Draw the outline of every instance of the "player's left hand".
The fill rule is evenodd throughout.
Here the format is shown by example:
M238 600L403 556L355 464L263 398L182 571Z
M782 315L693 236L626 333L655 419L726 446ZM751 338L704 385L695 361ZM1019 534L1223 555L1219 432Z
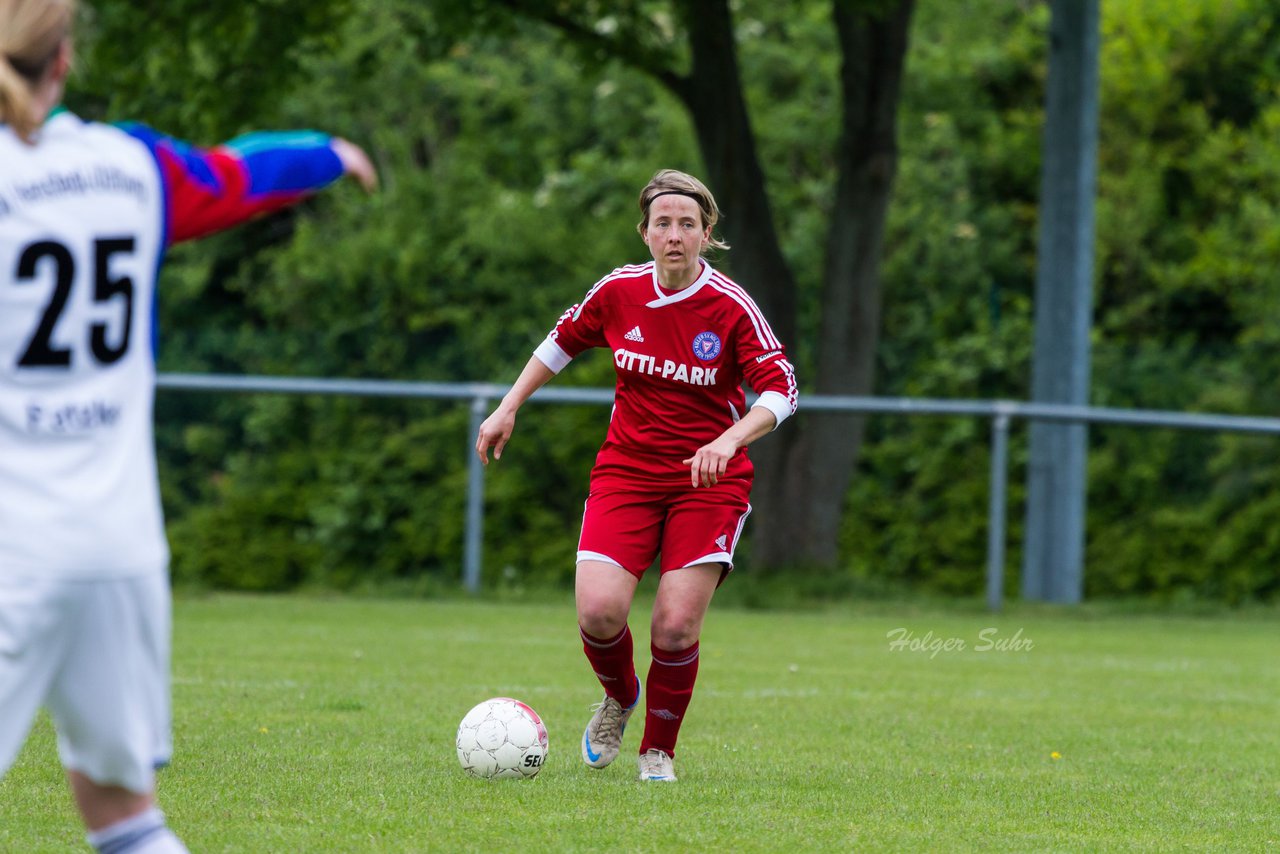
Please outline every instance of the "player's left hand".
M691 483L693 487L714 485L726 473L728 464L739 448L735 442L722 436L698 449L693 457L683 460L683 464L691 467Z
M491 446L494 451L494 459L499 460L505 447L511 436L515 425L515 413L500 406L483 422L479 430L475 448L480 460L486 467L489 463L488 453Z

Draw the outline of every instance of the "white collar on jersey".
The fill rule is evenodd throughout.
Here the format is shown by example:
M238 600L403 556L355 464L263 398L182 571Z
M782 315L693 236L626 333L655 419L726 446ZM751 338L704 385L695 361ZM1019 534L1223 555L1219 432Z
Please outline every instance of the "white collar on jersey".
M692 296L697 292L708 282L715 271L706 260L699 258L702 268L698 277L687 287L673 294L665 294L658 281L657 264L653 265L652 277L655 299L647 303L645 307L654 308L660 307L681 301Z
M35 138L37 143L44 138L51 127L55 132L64 125L72 123L81 123L79 119L62 105L57 105L49 114L42 125L36 129ZM0 129L12 133L10 126L0 121Z

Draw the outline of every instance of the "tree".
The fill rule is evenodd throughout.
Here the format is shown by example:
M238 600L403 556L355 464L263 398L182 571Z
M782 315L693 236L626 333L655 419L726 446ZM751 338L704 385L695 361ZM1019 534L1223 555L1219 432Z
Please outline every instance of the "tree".
M89 118L141 119L169 132L182 132L192 140L210 144L252 127L301 76L298 57L322 44L329 48L351 8L351 0L245 0L229 14L226 5L189 0L147 0L143 2L100 0L87 10L78 42L85 70L71 82L74 107Z
M232 19L210 4L98 0L78 40L81 63L67 104L85 117L139 118L200 143L254 127L321 127L355 138L375 153L386 183L376 198L342 187L282 216L173 252L162 273L160 370L488 381L514 375L552 319L610 264L641 258L634 192L659 164L706 173L693 114L671 83L695 75L689 25L670 0L553 5L586 29L568 51L564 27L533 26L493 0L249 0ZM1272 0L1153 0L1104 6L1094 404L1266 415L1280 410L1274 257L1280 243L1279 24ZM876 393L941 398L1024 398L1028 393L1049 6L1041 2L921 0L913 17L883 262ZM348 399L162 393L158 399L158 445L177 579L248 589L380 585L417 593L457 586L468 440L465 406ZM1272 438L1114 427L1091 430L1087 596L1275 597L1280 472ZM746 108L783 255L796 287L792 352L808 389L819 372L827 248L841 163L841 48L830 0L731 0L729 19ZM908 588L965 596L980 590L986 542L987 426L981 419L870 418L840 531L840 570L786 583L797 597ZM486 585L572 584L573 526L607 409L550 406L522 422L518 447L487 485ZM1009 569L1017 566L1026 436L1016 428L1011 444ZM609 382L613 363L597 352L560 381L593 387ZM766 471L756 495L762 534L784 527ZM799 418L752 450L762 470L770 454L822 416ZM745 283L757 249L736 230L727 270ZM783 330L769 279L758 275L757 294ZM776 601L777 584L743 585L748 601ZM253 87L222 93L254 61ZM787 498L801 516L813 505Z
M662 4L638 0L608 5L606 12L589 0L503 0L495 4L464 1L445 5L455 22L494 27L510 26L513 17L536 20L555 28L589 60L620 61L651 76L671 92L688 111L711 186L725 215L723 230L734 251L728 265L736 279L754 295L783 341L795 347L800 329L796 278L781 246L739 66L734 9L729 0L679 0ZM833 157L835 176L828 222L813 373L806 387L818 393L864 395L873 392L881 303L880 264L887 211L897 165L896 119L914 0L833 0L829 9L842 61L839 73L839 129ZM773 567L791 564L830 567L837 561L838 533L853 469L864 436L864 415L826 415L799 421L752 449L760 482L752 497L759 512L753 545L756 563Z

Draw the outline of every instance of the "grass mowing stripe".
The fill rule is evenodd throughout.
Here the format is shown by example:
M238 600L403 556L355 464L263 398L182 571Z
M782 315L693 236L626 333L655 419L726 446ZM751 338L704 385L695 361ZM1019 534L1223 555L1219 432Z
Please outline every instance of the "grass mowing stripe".
M175 607L175 765L161 774L161 800L172 824L195 852L349 852L476 851L493 849L665 851L691 850L1098 851L1259 850L1279 846L1280 671L1275 666L1277 613L1176 617L1014 607L1001 617L893 604L862 605L822 612L755 612L713 607L704 632L699 685L681 738L675 785L641 785L634 779L641 718L629 729L620 761L599 772L582 766L577 743L598 691L580 650L571 604L417 601L182 595ZM58 766L50 726L43 717L13 769L0 783L0 851L51 852L85 848ZM453 730L473 703L495 694L520 697L537 709L549 726L551 749L544 769L534 781L486 783L465 777L453 756ZM636 603L636 650L647 650L647 603Z

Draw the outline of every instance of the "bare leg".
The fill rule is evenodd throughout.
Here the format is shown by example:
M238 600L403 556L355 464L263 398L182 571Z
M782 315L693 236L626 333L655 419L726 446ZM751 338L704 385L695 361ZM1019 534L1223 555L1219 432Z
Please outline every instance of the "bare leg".
M641 779L647 781L672 781L676 779L672 764L679 732L692 696L697 676L700 653L699 640L705 616L721 574L719 564L704 564L666 572L660 581L652 619L651 636L652 661L646 682L646 716L639 761Z
M721 568L719 564L703 564L682 569L669 571L660 578L651 625L651 640L657 648L665 650L679 650L688 648L699 640L704 619L720 578Z
M141 794L116 786L103 786L95 783L78 771L68 771L67 775L77 804L86 826L91 831L96 831L141 813L153 806L156 801L152 793Z
M633 644L627 621L638 579L620 567L600 561L581 561L576 568L576 599L578 619L586 658L607 696L597 707L584 732L581 748L584 762L593 768L604 768L618 756L626 724L638 700L639 683L634 669Z
M630 573L616 565L603 562L586 560L578 563L575 578L575 597L579 624L586 633L602 638L615 636L626 625L633 598L638 585L638 579Z

